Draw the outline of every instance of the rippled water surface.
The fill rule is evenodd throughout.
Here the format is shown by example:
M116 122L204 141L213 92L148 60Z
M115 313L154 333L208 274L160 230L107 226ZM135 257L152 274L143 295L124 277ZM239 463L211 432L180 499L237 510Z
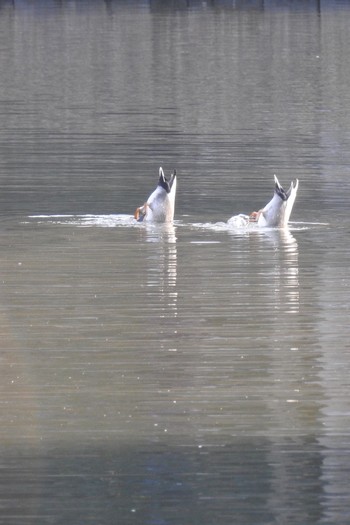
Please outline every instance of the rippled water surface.
M343 525L350 520L349 287L350 108L349 7L345 2L118 2L26 2L0 2L0 293L0 524L96 524ZM272 197L274 172L286 187L296 176L301 183L288 230L229 227L230 216L259 209ZM157 226L135 223L133 213L155 187L159 165L168 173L177 168L178 187L174 225Z

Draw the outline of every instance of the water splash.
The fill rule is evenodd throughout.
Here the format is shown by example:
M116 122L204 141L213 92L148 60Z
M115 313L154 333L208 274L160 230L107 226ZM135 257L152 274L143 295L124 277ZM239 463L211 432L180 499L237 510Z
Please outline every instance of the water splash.
M81 215L69 214L59 214L55 215L32 215L27 218L30 222L34 221L40 224L48 224L65 225L81 227L100 227L107 228L116 227L157 228L164 227L164 224L141 223L136 221L132 215L122 214L104 214L100 215L88 214ZM192 223L179 220L174 221L173 225L179 227L188 227L192 229L198 229L216 232L242 233L270 231L280 230L277 228L262 228L253 223L248 223L243 215L233 216L226 222L214 222L216 223L206 222ZM299 222L290 222L287 229L290 231L304 230L316 227L325 226L329 226L329 223L317 222Z
M84 215L34 215L27 218L40 224L48 224L65 225L81 227L102 227L106 228L115 227L138 227L141 225L136 222L132 216L123 214L97 215L88 214Z

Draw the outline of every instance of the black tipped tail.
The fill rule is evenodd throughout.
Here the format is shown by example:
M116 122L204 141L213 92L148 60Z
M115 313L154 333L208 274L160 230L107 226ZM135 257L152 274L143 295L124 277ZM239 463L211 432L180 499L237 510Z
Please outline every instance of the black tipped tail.
M288 195L283 188L281 184L280 184L276 175L274 175L275 185L275 193L284 201L288 200Z

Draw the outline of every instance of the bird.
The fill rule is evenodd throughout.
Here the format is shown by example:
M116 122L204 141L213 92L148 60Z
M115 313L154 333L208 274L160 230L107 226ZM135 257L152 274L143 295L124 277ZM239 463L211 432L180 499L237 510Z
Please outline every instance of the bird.
M158 185L148 198L146 202L135 210L134 218L139 222L168 223L173 221L175 209L175 202L177 183L176 171L175 169L168 180L165 176L161 166L159 169L159 174Z
M274 193L272 198L265 206L257 212L253 212L249 215L241 214L230 218L228 222L231 225L238 227L247 226L251 224L254 224L260 227L282 228L287 227L296 197L299 184L298 178L292 181L289 189L285 192L276 175L274 175Z

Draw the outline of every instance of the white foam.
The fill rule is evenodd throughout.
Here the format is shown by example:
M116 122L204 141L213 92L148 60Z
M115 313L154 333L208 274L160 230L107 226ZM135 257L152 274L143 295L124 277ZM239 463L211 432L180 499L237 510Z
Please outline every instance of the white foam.
M79 227L89 227L93 226L102 227L110 227L123 226L127 227L134 226L139 226L139 222L138 224L132 216L123 214L99 215L88 214L84 215L33 215L28 218L40 223L64 225L71 225Z
M102 227L106 228L117 227L156 227L157 224L137 222L132 215L122 214L105 214L101 215L89 214L80 215L66 214L57 214L49 215L42 214L38 215L31 215L27 218L31 221L35 221L41 224L48 224L67 225L81 227ZM272 230L279 230L279 228L264 228L260 227L255 223L249 223L242 214L232 217L226 222L185 223L181 221L174 221L174 226L187 227L193 229L200 229L215 232L245 233ZM303 230L323 226L329 226L329 223L317 222L294 222L289 222L287 230L292 231Z

